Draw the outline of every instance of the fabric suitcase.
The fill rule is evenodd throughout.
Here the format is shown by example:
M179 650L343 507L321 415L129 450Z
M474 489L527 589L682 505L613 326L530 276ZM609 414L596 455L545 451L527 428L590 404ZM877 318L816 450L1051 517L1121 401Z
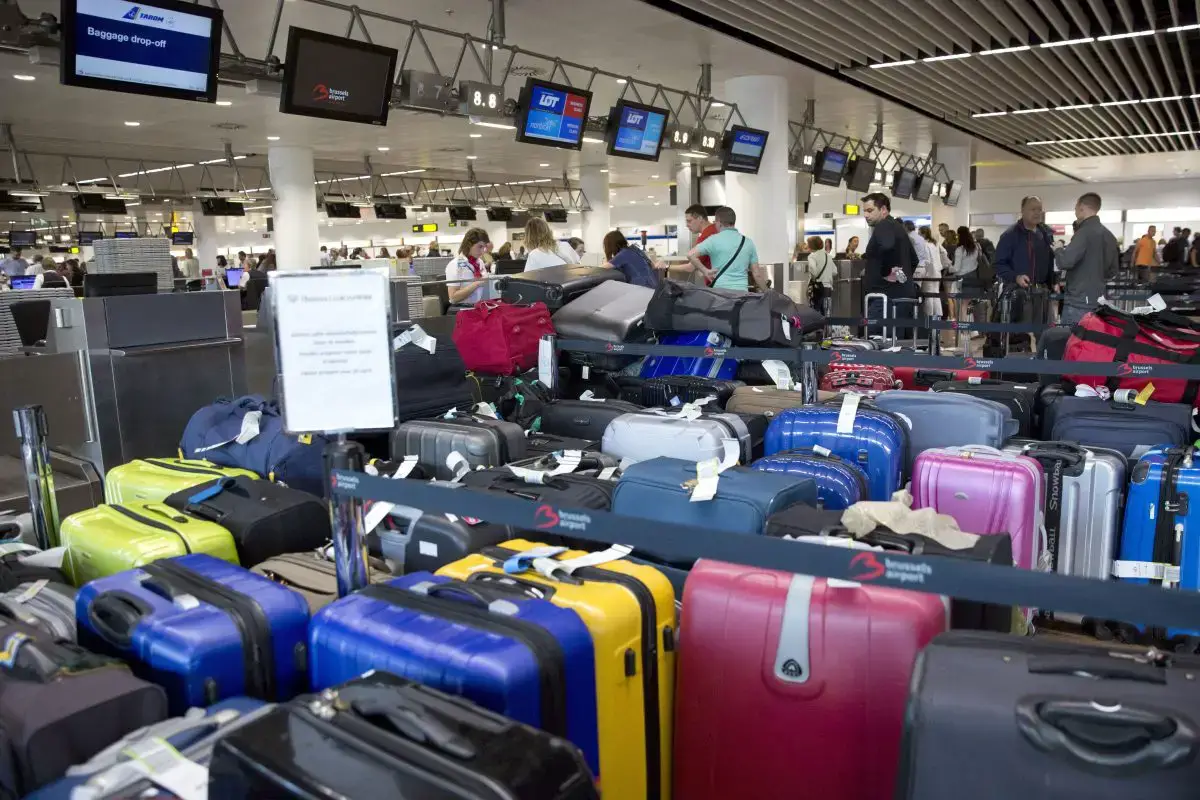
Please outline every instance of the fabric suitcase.
M193 553L207 553L236 565L240 561L231 532L219 524L184 514L163 503L130 503L125 505L103 505L75 514L63 521L60 532L61 544L66 547L62 566L72 584L80 586L95 579L132 569L157 560ZM248 483L265 483L256 479L240 478Z
M811 450L801 451L785 451L761 458L750 465L753 469L768 472L774 472L812 479L816 486L817 498L821 508L840 511L868 497L867 476L859 466L834 455L827 455Z
M468 370L488 375L514 375L534 368L537 364L539 342L542 336L555 333L548 308L542 303L520 306L498 301L481 301L472 308L460 310L455 316L453 339Z
M899 388L910 390L928 390L941 382L952 382L988 379L990 375L988 371L974 370L950 370L923 368L902 367L893 367L895 379L901 384Z
M76 609L80 644L129 661L135 672L165 687L172 713L183 714L190 706L205 706L230 697L244 695L265 700L286 699L305 689L307 682L304 648L309 618L308 605L301 595L266 578L202 553L149 563L137 569L95 580L80 589Z
M0 615L27 625L39 628L55 639L74 642L76 638L75 610L76 590L67 584L44 581L20 586L0 595Z
M649 330L664 332L713 331L732 338L737 345L747 346L798 347L806 334L822 330L825 324L824 317L806 305L799 305L783 293L774 290L752 293L702 287L668 280L659 284L647 308L644 323Z
M578 461L574 460L573 454L568 451L556 452L530 458L509 464L508 467L516 467L542 473L569 474L613 479L619 466L619 460L614 457L596 450L577 451L579 455Z
M867 585L831 585L825 579L701 559L692 570L684 592L675 725L676 797L696 800L786 797L791 786L791 796L848 800L878 800L892 796L909 679L918 651L946 627L946 609L940 596Z
M538 459L567 451L590 451L598 448L599 440L588 440L569 437L558 436L541 432L526 431L526 459Z
M970 785L969 796L981 800L1009 800L1022 797L1050 800L1193 797L1200 774L1200 761L1195 758L1197 720L1200 716L1200 689L1192 679L1200 663L1195 657L1113 651L1105 646L965 631L938 636L917 659L904 726L904 740L896 797L908 800L959 800Z
M933 386L932 391L940 393L948 392L965 394L1004 404L1010 411L1018 426L1017 432L1011 435L1029 437L1033 429L1035 403L1040 386L983 378L959 379L940 381Z
M231 533L241 566L251 567L279 554L312 550L320 547L332 538L328 507L324 502L310 494L266 482L237 478L220 480L167 497L166 504L196 517L216 523Z
M23 585L43 580L59 583L71 583L61 569L26 563L28 557L40 552L36 547L18 542L0 542L0 592L5 592Z
M729 412L762 414L770 418L787 409L803 406L802 392L798 390L788 390L764 386L742 386L736 388L725 407ZM836 392L818 391L818 402L836 398Z
M978 444L1000 448L1019 428L1007 407L997 402L970 395L908 390L893 390L880 393L873 400L874 404L886 411L899 415L910 425L910 452L915 455L927 449Z
M524 431L514 423L481 416L460 414L448 419L428 420L416 420L401 424L392 434L392 459L400 460L407 455L416 455L420 466L437 478L447 480L456 477L453 468L447 464L447 457L456 452L465 458L469 468L498 466L526 457Z
M397 422L440 416L452 408L469 406L472 401L472 386L466 375L466 365L452 337L426 334L434 343L434 352L429 352L411 341L412 333L411 327L397 337L410 339L394 352L394 374L397 385Z
M828 392L848 392L871 393L895 389L900 385L891 368L886 366L836 363L830 363L828 371L820 378L819 389Z
M727 422L709 416L692 419L664 414L637 413L622 415L609 424L602 440L601 448L602 452L617 459L625 466L661 456L695 463L714 458L722 461L725 451L724 440L734 440L737 453L742 454L742 444L732 433Z
M638 404L624 401L608 399L604 400L563 399L552 402L544 408L536 429L540 432L552 435L598 441L602 439L609 424L620 415L642 411L642 407Z
M1182 447L1189 445L1195 437L1194 409L1183 404L1149 401L1144 405L1120 403L1095 397L1078 397L1042 392L1048 400L1042 412L1041 438L1045 441L1072 441L1084 446L1114 449L1134 460L1153 447L1164 445Z
M704 407L709 410L723 409L735 390L742 385L738 382L729 380L704 378L682 375L646 379L641 386L640 404L647 407L677 407L686 403L694 403L711 398Z
M542 544L515 539L444 567L439 574L476 584L503 584L544 589L553 604L575 611L586 624L594 641L597 677L601 785L606 796L621 798L671 798L672 727L678 633L674 595L670 583L658 569L622 559L573 568L569 575L550 570L551 578L534 569L506 575L505 565L528 566L530 551L546 552ZM566 551L552 558L557 561L572 561L588 555L581 551Z
M500 294L502 300L508 303L534 304L542 303L552 311L558 310L606 283L625 283L627 279L620 271L607 268L565 264L506 276L496 282L496 289Z
M464 475L460 482L470 490L490 493L505 497L520 498L539 505L546 505L556 508L569 508L607 510L611 508L613 495L616 484L610 480L574 474L544 475L539 476L540 483L523 479L506 468L473 471ZM521 535L518 529L506 526L511 538Z
M104 482L105 502L111 504L135 502L162 502L169 495L221 477L239 477L258 478L257 474L248 470L218 466L208 461L171 458L137 459L109 470Z
M790 450L805 449L818 446L862 468L868 476L870 500L890 500L893 493L902 487L910 453L908 428L899 418L883 410L861 407L856 410L849 427L839 425L841 406L821 405L785 410L775 417L768 430L765 446L767 456Z
M616 280L604 281L553 313L552 321L559 337L613 343L639 341L645 338L643 319L648 302L653 295L653 289ZM573 352L568 355L572 362L589 365L596 368L616 371L621 369L637 357Z
M1046 490L1045 517L1047 548L1052 569L1062 574L1106 580L1111 577L1119 536L1124 494L1128 472L1126 458L1117 451L1100 448L1084 448L1069 442L1047 442L1022 441L1010 443L1004 451L1031 457L1044 468Z
M311 612L315 612L338 599L336 564L316 551L301 553L291 553L275 556L253 567L251 571L301 594L305 599ZM389 580L392 576L385 563L375 558L368 561L368 576L370 581L377 583Z
M418 798L466 798L482 800L599 800L581 752L565 740L487 711L469 702L377 670L341 686L276 708L216 741L209 770L209 798L337 797L346 800L414 800Z
M720 356L700 357L662 356L650 355L644 360L639 374L643 379L672 376L690 376L728 381L735 379L738 366L738 361ZM716 350L730 347L732 343L728 338L705 330L687 333L661 334L658 338L658 344L665 346L700 347Z

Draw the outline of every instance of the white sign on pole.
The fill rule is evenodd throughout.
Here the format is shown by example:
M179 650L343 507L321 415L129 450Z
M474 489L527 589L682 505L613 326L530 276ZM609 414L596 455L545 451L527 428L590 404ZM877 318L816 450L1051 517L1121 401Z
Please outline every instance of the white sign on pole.
M388 278L376 271L354 271L275 272L271 278L275 315L276 348L285 426L289 432L339 432L390 429L396 424L396 406L389 303Z

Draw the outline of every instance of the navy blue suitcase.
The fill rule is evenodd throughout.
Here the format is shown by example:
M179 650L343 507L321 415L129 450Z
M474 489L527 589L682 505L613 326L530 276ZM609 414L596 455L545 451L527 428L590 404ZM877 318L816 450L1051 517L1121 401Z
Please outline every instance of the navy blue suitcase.
M815 452L811 449L780 452L760 459L750 465L752 469L767 472L781 473L811 479L816 483L817 498L822 508L829 510L843 510L856 503L868 499L869 487L866 473L857 465L835 455Z
M336 686L375 668L469 699L490 710L570 740L583 751L595 775L599 770L595 656L591 635L579 615L543 599L545 587L530 583L526 590L516 577L513 585L494 583L466 583L424 571L367 587L324 608L314 616L309 635L310 672L314 691Z
M1083 446L1100 447L1117 450L1130 459L1138 458L1152 448L1163 445L1183 448L1195 439L1195 409L1188 405L1150 401L1145 404L1121 403L1096 397L1078 397L1047 391L1042 394L1046 400L1042 410L1042 441L1073 441Z
M81 588L75 604L80 644L90 649L124 659L139 676L165 688L171 714L183 714L190 706L205 707L227 698L244 695L267 701L285 700L307 689L305 648L309 618L308 604L303 596L264 577L206 554L192 554L146 564L142 567L92 581Z
M690 376L730 381L734 379L738 370L738 361L719 356L701 358L669 356L650 356L645 359L640 370L640 377L645 379L672 376ZM723 349L732 346L732 340L718 334L706 332L661 333L658 338L658 344L666 346L681 346Z

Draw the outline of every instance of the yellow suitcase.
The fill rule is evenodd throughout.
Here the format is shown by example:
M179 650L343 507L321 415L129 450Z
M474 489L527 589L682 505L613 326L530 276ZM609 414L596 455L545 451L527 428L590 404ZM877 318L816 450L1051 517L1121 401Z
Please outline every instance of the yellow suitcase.
M518 581L553 587L548 599L557 605L575 610L591 631L595 647L600 755L600 787L604 796L626 800L669 800L670 791L676 637L677 627L674 590L665 576L652 567L619 560L575 570L572 579L549 579L530 569L518 575L506 575L501 566L510 556L545 545L517 539L508 541L447 565L436 574L462 580ZM561 561L587 555L582 551L568 551L556 557Z
M260 476L245 469L221 467L204 460L175 458L147 458L137 459L110 469L105 479L105 502L111 504L136 502L149 503L161 503L172 494L224 477L236 477L243 476L256 479Z

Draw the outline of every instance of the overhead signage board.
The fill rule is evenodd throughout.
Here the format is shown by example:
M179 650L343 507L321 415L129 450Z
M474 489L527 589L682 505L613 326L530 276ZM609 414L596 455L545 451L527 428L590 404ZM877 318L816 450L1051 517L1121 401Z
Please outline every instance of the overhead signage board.
M735 125L725 134L723 145L723 168L727 171L756 174L760 168L769 134L767 131Z
M607 130L608 155L652 161L657 161L661 151L669 110L620 100L611 110Z
M460 112L469 116L484 117L501 117L506 116L504 107L505 103L503 87L474 81L463 81L459 86Z
M401 74L401 82L400 101L401 105L409 108L433 111L441 113L450 113L458 111L458 100L455 96L452 80L439 74L414 70L403 70Z
M438 223L424 223L422 224L416 224L412 226L412 233L437 233L439 229Z
M530 78L521 94L520 110L517 120L517 141L567 149L580 149L593 93L568 86Z
M279 110L283 113L385 126L388 118L395 70L399 54L395 49L292 26L289 35Z
M716 155L720 149L721 139L721 134L702 128L695 128L692 133L690 150L709 155Z

